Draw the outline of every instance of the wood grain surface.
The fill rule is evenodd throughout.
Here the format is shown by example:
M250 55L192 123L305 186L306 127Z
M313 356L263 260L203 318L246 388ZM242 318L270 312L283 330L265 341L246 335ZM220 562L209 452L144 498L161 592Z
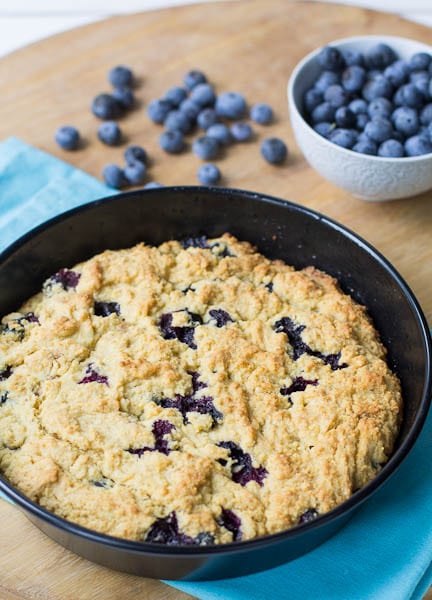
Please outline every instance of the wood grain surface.
M287 116L286 84L293 66L307 52L334 39L358 34L394 34L430 42L431 32L428 28L405 21L398 17L344 6L293 2L285 0L241 0L234 3L197 5L114 18L56 36L18 51L0 61L0 79L3 83L0 105L0 137L17 136L99 177L104 163L121 162L123 149L103 146L97 139L96 132L99 121L88 111L92 97L102 91L109 91L106 75L109 68L120 63L130 65L139 77L138 107L120 122L128 142L143 144L151 156L150 178L165 184L195 184L200 160L189 151L177 157L165 155L157 146L161 129L149 121L145 112L146 104L153 98L161 96L168 87L181 83L183 73L190 68L202 68L218 91L237 90L245 93L251 103L265 101L273 106L277 115L275 125L256 128L256 142L231 147L218 162L226 185L270 193L318 210L348 226L381 250L403 275L417 296L428 318L432 323L432 192L411 199L379 204L365 203L328 183L309 167L295 144ZM0 595L2 600L30 598L57 599L133 599L178 600L188 597L161 583L113 572L91 564L59 547L28 523L18 510L0 500ZM290 160L282 167L269 166L259 156L259 142L271 134L285 138L290 149ZM53 142L53 132L61 124L74 124L81 130L86 142L82 150L70 154L61 150Z

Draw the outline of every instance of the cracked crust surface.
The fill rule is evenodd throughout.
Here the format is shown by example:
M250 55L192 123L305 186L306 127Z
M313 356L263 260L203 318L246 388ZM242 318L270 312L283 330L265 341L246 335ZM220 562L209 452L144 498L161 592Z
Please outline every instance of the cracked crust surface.
M401 420L402 402L399 381L386 365L384 348L364 308L342 292L333 278L311 266L298 271L280 261L271 261L255 251L251 245L226 234L220 238L187 244L171 241L154 248L141 244L126 250L106 251L46 282L42 291L28 301L15 313L4 317L0 342L0 468L12 484L48 510L90 529L123 538L181 543L174 532L158 538L149 534L155 523L164 527L174 514L177 529L193 543L225 543L281 531L336 507L375 476L390 456Z

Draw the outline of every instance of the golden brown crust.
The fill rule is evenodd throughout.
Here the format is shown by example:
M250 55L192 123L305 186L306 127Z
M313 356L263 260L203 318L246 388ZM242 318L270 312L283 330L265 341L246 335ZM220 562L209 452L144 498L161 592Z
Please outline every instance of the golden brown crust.
M402 402L399 382L385 363L385 350L364 308L342 293L334 279L311 266L298 271L280 261L270 261L255 251L252 246L227 234L208 243L211 248L185 247L173 240L155 248L141 244L128 250L107 251L75 267L69 284L52 279L16 313L6 316L0 340L0 470L25 494L56 514L100 532L137 540L154 539L154 523L166 523L176 515L178 529L190 541L223 543L281 531L313 515L330 510L372 479L390 456L401 419ZM95 316L95 302L113 303L106 316Z

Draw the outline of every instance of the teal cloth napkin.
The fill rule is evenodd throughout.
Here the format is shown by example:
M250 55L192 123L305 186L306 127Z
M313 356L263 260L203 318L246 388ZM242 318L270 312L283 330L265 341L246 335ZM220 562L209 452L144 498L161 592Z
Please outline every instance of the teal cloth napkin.
M421 600L432 581L432 413L419 439L407 460L387 485L362 507L337 535L310 553L286 565L257 574L235 579L206 582L166 582L203 600L265 600L269 599L310 600ZM69 165L16 139L10 139L0 144L0 250L34 226L72 207L115 193L92 177Z

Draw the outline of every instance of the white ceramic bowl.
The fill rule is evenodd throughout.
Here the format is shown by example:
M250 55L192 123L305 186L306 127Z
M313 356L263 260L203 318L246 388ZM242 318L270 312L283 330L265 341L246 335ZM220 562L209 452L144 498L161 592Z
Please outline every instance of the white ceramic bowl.
M320 48L306 56L295 68L288 83L288 97L291 122L297 142L309 163L325 178L359 198L370 201L382 201L402 198L417 195L432 188L432 153L417 157L387 158L361 154L343 148L334 144L314 131L303 116L303 95L314 83L321 69L317 61ZM414 40L390 36L358 36L334 41L327 44L342 49L352 49L364 52L379 42L387 43L403 59L408 59L417 52L427 52L432 54L432 47Z

